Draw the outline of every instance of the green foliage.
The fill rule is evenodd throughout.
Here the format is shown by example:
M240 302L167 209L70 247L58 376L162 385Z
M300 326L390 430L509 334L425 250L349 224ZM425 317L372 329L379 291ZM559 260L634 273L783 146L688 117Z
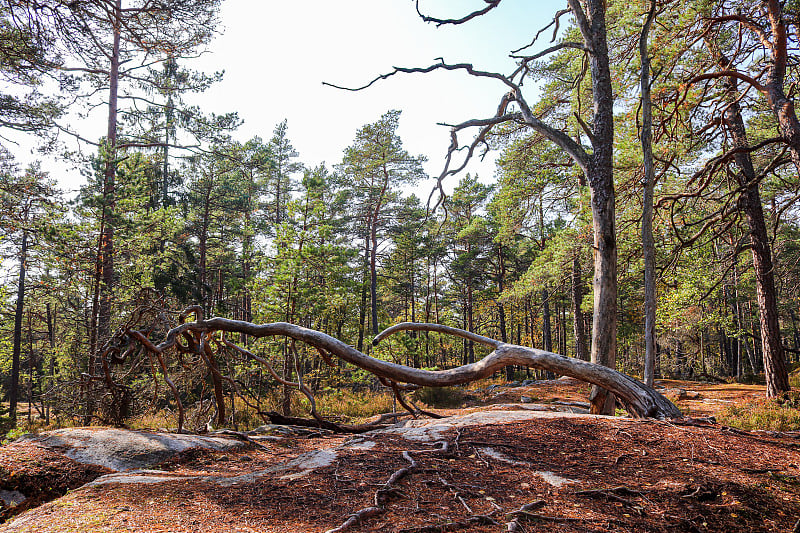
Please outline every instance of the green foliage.
M5 438L10 439L16 438L16 436L12 437L9 437L11 430L15 429L15 422L10 415L10 409L4 405L0 405L0 433L4 433L9 432Z
M5 445L15 440L25 434L29 432L29 431L21 427L19 427L8 429L7 427L3 429L6 430L5 435L0 443L0 445Z
M88 366L97 349L91 320L97 314L98 250L102 222L114 227L114 329L126 325L142 302L158 302L163 315L138 322L156 341L175 320L173 310L200 303L208 314L259 322L288 321L329 333L383 360L424 368L446 369L482 357L488 351L462 339L431 333L402 333L370 348L372 310L378 326L409 320L437 322L540 348L550 336L554 349L573 354L575 325L590 329L593 245L590 193L581 170L559 147L517 122L495 127L485 141L499 152L493 185L469 174L443 185L454 190L433 213L410 189L425 179L425 156L408 154L399 135L401 112L392 110L359 129L335 167L305 165L293 146L285 119L266 135L239 142L230 138L236 115L208 116L182 102L182 95L207 89L220 75L205 76L188 70L179 57L153 48L153 69L140 68L143 86L127 85L130 98L146 98L148 105L125 111L119 141L136 145L116 150L114 204L106 193L105 170L110 151L106 141L86 168L87 182L68 209L38 170L19 174L8 157L0 160L3 268L14 273L23 228L35 235L28 260L31 299L26 299L22 357L23 385L30 379L36 404L63 423L84 423L80 383L82 374L102 371ZM747 228L738 206L742 190L734 162L706 167L708 160L730 148L719 112L728 106L722 80L690 78L717 69L701 36L713 35L736 69L754 75L768 69L766 52L750 33L726 18L705 34L707 17L729 8L728 4L686 1L665 5L651 33L657 171L655 232L658 281L657 329L661 371L733 375L741 355L741 380L761 375L756 288ZM618 257L618 360L621 369L637 375L642 356L641 162L637 40L642 21L642 5L610 3L608 16L615 118L614 159ZM796 205L800 182L778 142L753 151L774 256L783 344L800 349L800 217ZM231 339L269 362L282 377L322 390L318 407L323 414L359 419L393 408L389 394L368 392L377 385L373 375L334 361L330 367L317 352L299 345L296 358L285 339L243 339ZM541 96L530 109L591 152L591 82L583 49L569 47L530 63L526 83L539 83ZM43 90L44 57L55 62L67 36L54 34L53 46L9 22L7 10L24 7L19 2L0 11L1 69L12 82ZM135 424L174 425L175 415L160 367L139 351L110 373L130 387ZM293 389L289 402L262 366L236 352L219 353L221 368L262 408L308 414L309 403ZM211 380L202 362L168 356L165 365L197 419L210 416ZM4 126L38 127L60 110L54 103L34 93L29 104L0 94ZM743 91L741 100L751 145L776 136L777 122L758 91ZM0 319L0 384L7 391L11 364L12 321L7 311ZM793 423L790 408L763 404L751 425L790 427ZM458 406L464 400L460 389L423 389L415 398L433 406ZM181 51L193 50L211 35L202 25L181 28ZM236 402L233 424L247 428L260 421L253 409ZM216 14L216 3L187 3L209 25ZM16 297L13 276L7 276L0 297L11 310ZM187 138L198 140L197 152L179 157L175 145ZM74 5L100 30L95 4ZM555 37L564 42L581 41L572 24ZM798 80L796 51L790 47L789 81ZM585 316L582 323L572 307L573 289ZM42 201L33 216L22 216L22 207ZM106 56L87 53L90 60L105 64ZM744 410L730 413L731 420L749 417ZM176 21L160 20L159 28L175 28Z

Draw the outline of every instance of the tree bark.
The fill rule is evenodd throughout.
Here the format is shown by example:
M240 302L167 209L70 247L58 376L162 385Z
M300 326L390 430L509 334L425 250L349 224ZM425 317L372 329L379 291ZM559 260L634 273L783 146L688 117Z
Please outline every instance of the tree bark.
M756 279L756 289L763 360L767 387L766 394L768 398L781 396L790 390L787 367L781 340L773 268L769 238L767 232L759 189L759 183L749 151L740 151L735 154L734 158L739 169L739 184L742 189L740 204L747 218L750 234L751 251ZM725 124L735 148L747 148L749 144L739 104L737 82L733 79L729 79L724 82L730 94L730 101L724 113ZM716 49L713 43L709 43L709 47L717 63L725 69L731 62Z
M592 83L593 116L591 141L593 150L586 160L585 174L590 187L593 228L594 269L593 284L594 299L591 356L591 361L609 368L616 368L617 300L617 249L615 219L615 193L613 175L614 124L613 117L613 94L608 53L606 23L606 0L587 0L585 13L578 0L568 0L586 45L591 50L589 61ZM592 414L613 414L615 407L614 396L596 385L590 396Z
M550 298L548 290L546 288L541 290L542 306L542 329L543 349L546 351L553 351L552 341L551 315L549 302Z
M647 43L649 30L655 15L656 4L655 0L651 0L650 7L640 36L639 47L641 63L640 83L642 115L641 141L643 156L644 185L641 233L644 262L644 285L645 337L644 382L650 386L654 384L656 340L655 328L656 314L655 249L652 225L653 215L653 200L655 180L652 143L652 112L650 66Z
M367 294L368 290L367 285L367 276L369 271L370 243L369 236L369 230L368 228L365 238L364 262L363 267L363 276L361 291L361 302L359 312L359 322L357 348L360 352L363 350L363 344L365 333L365 324L367 309Z
M103 216L102 227L105 232L101 235L102 273L99 295L98 324L98 347L102 345L108 338L110 334L114 281L114 222L116 201L115 180L116 175L118 90L119 82L121 17L122 17L122 0L116 0L114 8L113 47L110 56L108 116L107 135L107 149L103 188Z
M15 306L15 313L13 339L11 381L9 389L9 415L12 421L16 424L17 416L17 407L19 396L19 384L22 324L24 307L25 287L25 283L27 263L28 234L27 230L23 230L20 252L20 263L18 277L18 285L17 298Z
M50 350L49 371L48 373L52 384L55 380L55 349L56 345L55 336L55 319L50 302L46 302L46 319L48 334L48 342ZM45 407L45 423L50 424L50 406L48 403ZM43 395L43 404L45 401Z
M751 251L756 278L756 292L759 311L759 320L763 359L767 388L767 397L777 397L790 390L787 368L781 338L771 253L758 186L755 182L752 186L747 187L744 200L744 207L750 228Z
M470 274L467 278L467 300L466 304L467 318L467 329L470 333L474 333L474 299L472 278ZM467 358L466 361L471 364L475 362L474 348L474 344L472 340L467 340L466 351Z
M372 216L370 227L371 231L370 270L370 293L372 328L373 336L379 333L378 325L377 300L377 233L379 218L390 183L390 174L385 162L381 165L382 177L382 181L380 191Z
M208 290L207 253L207 245L210 222L210 214L211 192L213 187L213 183L207 183L206 187L201 225L201 229L199 237L199 288L200 304L205 312L209 312L211 300Z
M377 223L377 212L376 217L373 222L372 229L371 240L370 259L369 263L370 267L370 290L371 316L372 332L374 336L379 332L378 325L377 298L377 229L375 226Z

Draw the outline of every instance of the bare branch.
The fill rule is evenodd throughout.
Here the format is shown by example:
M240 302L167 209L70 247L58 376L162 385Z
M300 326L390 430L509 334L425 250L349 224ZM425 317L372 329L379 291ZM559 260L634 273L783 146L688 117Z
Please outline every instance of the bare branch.
M580 0L567 0L567 3L575 19L576 24L585 42L589 43L593 42L593 35L592 30L582 6Z
M580 50L589 53L592 51L583 44L575 42L562 42L532 55L523 56L515 55L511 55L510 58L519 59L525 64L557 51L568 48Z
M591 142L594 142L594 135L591 129L587 123L583 119L577 111L573 114L580 126L584 132L589 138Z
M555 41L560 25L560 17L572 11L569 9L558 10L554 16L553 20L547 25L538 31L530 43L520 48L513 50L511 54L515 54L521 51L534 45L538 39L541 34L551 26L555 25L552 36L550 42Z
M731 161L737 154L746 153L751 153L771 144L784 143L787 141L782 137L773 137L764 140L752 146L746 147L737 147L707 161L703 168L694 173L688 181L689 184L692 184L701 177L713 175L723 164ZM698 195L700 191L663 196L656 205L657 208L661 208L665 204L679 199L693 197Z
M459 19L441 19L425 15L420 11L419 4L419 0L416 0L416 10L422 21L435 23L437 27L441 27L443 25L457 25L462 24L487 13L495 8L500 4L501 0L484 0L487 6L481 10L477 10Z
M767 32L766 32L753 20L744 16L740 12L739 14L713 17L705 17L709 25L719 24L730 21L738 23L754 32L763 46L768 50L774 53L774 47Z
M100 146L100 143L88 140L79 134L74 132L67 128L54 121L53 126L58 130L73 137L78 140L85 143L96 147Z
M138 331L128 330L126 333L140 342L150 351L155 354L162 372L163 377L173 394L179 410L178 429L181 433L185 417L185 413L178 389L169 376L166 364L163 357L163 349L152 345L144 335Z
M425 323L407 322L403 322L390 327L384 330L377 335L372 342L375 347L380 341L395 333L402 331L429 331L448 334L474 341L493 348L499 347L502 343L499 341L460 329L444 325Z
M400 73L410 74L419 73L428 73L437 70L446 70L451 71L460 70L464 70L472 76L496 79L513 89L518 88L509 78L501 74L495 72L483 71L475 69L473 65L468 63L448 64L442 60L427 67L393 67L393 70L387 73L379 75L363 86L357 87L348 87L336 85L328 82L322 82L323 85L329 86L337 89L351 91L360 91L368 88L379 81L386 79Z
M434 192L438 190L440 194L439 202L435 205L434 209L441 203L446 196L443 187L443 182L446 177L457 174L465 168L472 158L478 146L486 143L486 137L494 126L498 124L522 119L522 115L518 113L503 114L510 100L504 98L498 110L498 115L489 119L473 119L451 127L451 143L446 154L444 167L437 181L436 187L432 190L428 200L429 205ZM478 126L482 127L467 149L467 153L460 165L454 168L450 168L454 154L460 150L458 139L458 132L464 129Z
M760 92L766 95L767 89L759 81L752 77L735 70L724 70L719 72L705 73L697 76L687 82L687 86L703 80L725 78L734 78L746 82Z
M531 128L540 133L564 150L572 158L585 174L588 172L589 157L583 147L565 133L550 126L534 116L526 102L519 96L514 99L519 105L525 121Z

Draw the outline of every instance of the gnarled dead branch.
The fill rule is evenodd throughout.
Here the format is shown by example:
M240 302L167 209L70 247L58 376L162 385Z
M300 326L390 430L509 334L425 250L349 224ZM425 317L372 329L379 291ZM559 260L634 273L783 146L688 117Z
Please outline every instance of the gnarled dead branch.
M396 332L409 330L439 332L473 340L495 349L479 362L441 371L423 370L373 358L345 343L322 332L283 322L260 324L217 317L206 320L198 312L196 321L182 323L168 332L164 341L157 345L150 342L139 332L129 331L130 338L140 342L157 356L166 380L166 365L162 364L164 354L174 348L184 352L205 350L208 345L208 340L218 334L242 333L254 338L282 336L301 342L370 372L384 381L396 384L411 384L421 386L439 387L463 384L487 377L509 365L525 366L575 378L601 387L615 394L625 406L630 415L639 418L667 419L681 417L680 410L659 393L635 379L610 368L538 349L505 343L462 330L437 324L403 323L391 327L378 335L375 343ZM167 381L176 397L180 409L180 401L173 383ZM299 382L297 384L305 395L311 392ZM180 344L179 339L192 340L186 345ZM393 386L394 394L399 394L400 387ZM225 345L230 347L231 341L225 341Z

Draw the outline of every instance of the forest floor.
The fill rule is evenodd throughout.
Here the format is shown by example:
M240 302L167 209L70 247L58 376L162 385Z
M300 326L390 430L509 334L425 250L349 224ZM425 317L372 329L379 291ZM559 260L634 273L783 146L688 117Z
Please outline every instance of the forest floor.
M497 387L470 392L470 407L437 411L452 419L413 421L410 426L358 436L298 435L263 437L258 444L230 451L188 450L145 471L101 475L109 470L81 464L40 446L14 442L0 449L0 489L24 491L39 483L37 505L0 526L0 532L134 531L147 532L325 532L342 524L360 510L363 516L347 530L410 533L449 531L494 532L518 531L625 532L653 531L666 532L800 531L800 433L740 431L699 418L717 414L725 406L747 402L764 395L763 386L665 382L659 384L692 419L669 422L647 421L530 409L552 406L580 409L588 387L571 380L557 380L526 387ZM48 503L39 504L68 489L74 489Z

